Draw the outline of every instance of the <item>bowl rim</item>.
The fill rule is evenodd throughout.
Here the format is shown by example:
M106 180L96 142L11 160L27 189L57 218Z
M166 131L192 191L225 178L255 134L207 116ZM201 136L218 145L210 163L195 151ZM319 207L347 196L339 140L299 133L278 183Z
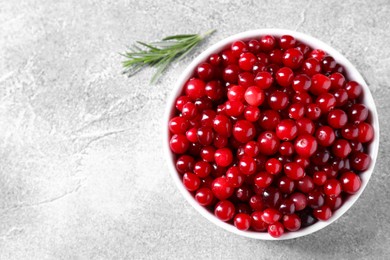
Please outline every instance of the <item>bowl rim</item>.
M266 29L259 29L242 32L223 39L212 45L196 57L186 68L181 74L175 84L167 103L163 123L163 147L166 158L170 174L174 181L177 187L188 202L204 217L216 225L228 231L238 235L250 238L264 240L284 240L296 238L311 234L324 228L338 219L350 209L363 192L366 187L371 176L376 163L378 153L380 133L378 115L373 97L363 77L348 59L335 49L329 45L309 35L299 32L285 29L270 28ZM372 160L368 169L360 174L362 181L362 185L359 191L355 195L350 195L340 208L335 211L330 219L326 221L319 221L310 226L294 232L287 232L279 238L273 238L266 232L242 231L232 225L222 221L217 218L203 206L199 205L189 191L187 191L182 183L180 176L175 167L174 158L169 146L169 136L168 123L174 111L174 103L177 98L182 92L183 87L187 80L191 77L196 66L200 63L206 61L209 56L213 53L219 52L237 40L246 40L250 38L258 38L263 35L272 35L278 37L286 34L291 35L299 41L316 49L321 49L330 55L340 64L345 68L349 79L358 82L363 88L363 103L369 108L371 115L371 123L374 129L374 140L369 144L368 154L370 154Z

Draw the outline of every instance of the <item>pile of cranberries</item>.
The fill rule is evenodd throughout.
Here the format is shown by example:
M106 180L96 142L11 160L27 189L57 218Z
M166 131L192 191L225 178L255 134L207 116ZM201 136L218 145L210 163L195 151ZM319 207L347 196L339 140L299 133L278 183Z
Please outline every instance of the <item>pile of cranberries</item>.
M348 195L356 193L361 185L360 173L368 168L371 160L366 147L374 137L374 131L368 120L369 110L361 101L363 92L360 84L347 78L343 67L321 49L312 49L289 35L278 37L266 35L259 38L243 41L237 41L221 52L213 54L196 68L193 75L186 83L175 104L176 110L169 122L170 138L170 148L175 156L176 168L186 189L191 192L198 203L213 212L218 219L235 225L239 230L266 231L273 237L279 237L286 231L295 231L313 224L318 220L325 221L341 206Z

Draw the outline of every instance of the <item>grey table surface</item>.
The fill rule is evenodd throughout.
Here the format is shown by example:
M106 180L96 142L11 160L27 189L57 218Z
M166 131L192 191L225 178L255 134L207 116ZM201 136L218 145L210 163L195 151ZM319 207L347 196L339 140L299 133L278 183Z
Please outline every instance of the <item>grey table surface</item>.
M385 0L373 1L252 1L248 0L182 1L175 0L163 1L12 1L0 0L0 259L11 259L219 259L385 259L390 253L390 178L388 166L390 162L390 86L390 2ZM192 59L208 46L232 34L257 28L285 28L307 33L333 46L347 57L364 76L372 92L378 109L382 131L379 158L370 183L357 203L340 219L329 227L307 237L281 242L259 241L240 237L220 229L199 215L183 198L170 178L162 149L162 118L167 101L176 79ZM159 84L150 87L149 80L153 71L148 68L131 79L121 75L121 53L135 40L151 41L170 34L202 32L215 27L219 31L188 57L170 68Z

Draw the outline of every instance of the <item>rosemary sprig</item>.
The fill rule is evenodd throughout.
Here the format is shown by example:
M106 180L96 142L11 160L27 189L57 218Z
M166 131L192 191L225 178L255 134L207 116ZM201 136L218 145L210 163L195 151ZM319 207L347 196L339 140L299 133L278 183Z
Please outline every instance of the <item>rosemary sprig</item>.
M125 70L123 73L128 75L129 77L132 76L147 66L155 67L157 69L150 82L155 84L162 74L173 61L182 59L184 57L189 53L201 42L208 36L215 32L215 30L210 30L202 35L200 34L188 34L169 36L157 42L147 43L137 41L123 56L127 58L122 63Z

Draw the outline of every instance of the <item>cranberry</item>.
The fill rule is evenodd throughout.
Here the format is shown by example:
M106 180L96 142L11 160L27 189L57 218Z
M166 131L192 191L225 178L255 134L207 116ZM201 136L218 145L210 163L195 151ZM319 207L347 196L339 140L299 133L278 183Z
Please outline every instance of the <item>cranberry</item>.
M312 191L308 194L307 199L307 203L311 208L316 209L324 205L325 200L324 199L324 195L319 191Z
M196 192L195 197L195 199L199 204L203 206L207 206L211 204L213 200L214 196L212 192L209 188L201 188Z
M298 180L302 179L305 175L305 171L304 170L298 163L292 162L284 165L284 172L286 175L288 177L294 180Z
M285 51L283 55L283 64L287 67L291 68L292 69L296 69L300 67L303 62L303 59L304 57L301 51L295 48L290 48Z
M344 89L337 89L333 94L336 100L336 107L340 107L346 104L346 103L348 99L348 95L346 90Z
M366 143L371 141L373 139L374 135L374 131L371 125L365 122L362 122L358 124L358 132L359 132L357 140L358 141L362 143Z
M342 204L342 200L341 196L333 197L328 197L328 195L325 199L325 204L330 207L331 210L335 210L339 208Z
M352 124L347 124L346 126L342 128L341 133L342 137L348 140L354 140L358 137L359 133L358 128L356 125Z
M270 35L265 35L260 38L260 49L263 51L270 51L275 47L276 43L276 41L274 37Z
M327 175L326 172L322 171L318 171L313 174L313 182L315 185L320 186L324 185L327 179Z
M297 50L301 51L305 58L306 56L307 58L307 56L311 50L312 49L308 46L302 43L298 43L296 47Z
M184 104L182 108L182 116L187 119L191 119L195 118L198 114L198 112L195 104L190 102L189 102L185 104Z
M331 180L327 180L324 185L324 192L327 196L332 197L336 197L340 195L341 191L341 184L338 180L334 179L329 179Z
M238 75L238 84L244 87L248 87L254 85L255 85L255 83L254 78L255 78L253 74L249 72L243 72Z
M283 215L290 214L294 213L295 211L295 205L292 199L286 199L280 204L279 208L279 212L283 214Z
M321 69L321 67L320 63L317 59L313 58L309 58L303 62L302 68L303 72L309 76L312 76L316 74L320 73Z
M330 89L331 85L331 81L327 76L318 73L318 74L313 75L311 79L312 81L312 83L310 89L309 89L311 93L315 95L319 95L325 93Z
M344 87L345 83L345 78L341 73L337 72L334 73L329 76L329 77L331 81L331 89L339 89Z
M174 134L170 140L170 148L172 151L173 152L177 154L182 154L186 152L189 147L189 143L185 135L177 134L175 136Z
M266 130L274 130L280 121L280 114L273 110L267 110L263 112L262 113L260 117L259 122L259 123L262 128Z
M261 115L260 109L258 107L254 106L247 106L244 111L244 115L245 119L251 122L254 122L259 120Z
M282 142L279 147L279 153L284 156L289 156L293 155L294 151L294 147L293 143L289 142Z
M274 175L278 174L280 173L282 169L282 164L279 162L280 161L274 158L270 158L272 159L267 160L265 167L266 171L271 174Z
M297 103L295 103L291 105L288 110L288 115L291 119L295 119L295 120L299 119L303 117L305 113L305 108L303 104Z
M218 66L222 63L222 59L220 55L216 54L212 54L209 58L209 63L214 66Z
M272 50L269 54L269 59L271 63L279 65L282 65L282 60L283 52L279 49L276 49Z
M358 83L354 81L351 81L347 83L346 82L345 89L347 92L349 99L355 99L359 97L361 95L362 91L362 87Z
M366 120L368 116L368 109L365 105L361 104L354 104L349 108L348 113L348 118L350 122L356 124L362 122Z
M281 202L282 198L282 194L276 188L272 187L267 187L263 192L263 201L265 206L274 208L279 206Z
M251 228L256 231L263 231L267 230L268 225L261 219L262 214L264 214L260 211L256 211L252 213L251 218Z
M234 56L235 55L236 57L240 56L240 54L248 51L248 48L246 43L242 41L235 41L231 46L231 50Z
M200 144L205 146L209 145L213 142L214 134L214 133L211 127L200 127L199 129L198 127L197 134L198 140Z
M226 172L226 178L228 185L229 185L236 188L241 186L242 185L244 181L244 177L239 170L237 166L231 166Z
M368 154L361 152L358 151L353 153L352 154L350 157L350 161L352 169L359 171L363 171L367 170L371 162L371 158Z
M245 101L250 105L255 106L259 106L263 103L265 99L265 95L263 91L260 87L253 86L248 88L247 88L245 92Z
M294 181L286 176L282 176L278 181L278 187L281 192L287 194L291 194L295 189L296 185Z
M301 225L301 219L295 214L289 214L283 216L283 224L285 228L286 229L290 231L296 231L300 229Z
M252 70L252 69L254 65L257 60L257 57L253 54L249 52L247 52L241 54L239 60L239 67L243 70L248 71Z
M284 234L284 226L280 222L276 222L271 225L268 226L268 232L272 237L277 238L278 238Z
M279 45L281 48L286 50L287 49L294 48L296 43L296 42L295 38L289 35L282 35L279 41Z
M200 161L196 163L194 167L194 172L198 177L203 178L207 177L211 172L212 169L210 164L204 161Z
M246 120L239 120L234 124L233 131L233 135L236 140L242 143L245 143L251 140L255 137L256 133L255 127L254 127L253 123L250 122Z
M253 39L248 42L248 50L253 53L257 53L259 52L261 47L260 46L260 42L257 40Z
M272 175L267 172L261 172L257 174L256 175L254 181L255 185L256 185L261 188L265 188L271 185L273 179Z
M333 71L336 67L337 64L333 57L329 56L326 56L322 59L321 63L322 67L322 71L325 73L329 73Z
M326 113L333 109L336 105L336 99L333 94L327 93L323 93L318 96L316 100L316 104L318 105L322 112L322 113Z
M299 92L297 92L293 97L292 103L298 103L306 105L312 103L312 98L307 92L303 91Z
M229 118L223 115L218 115L214 118L213 123L213 129L219 134L227 137L231 135L232 131L232 124Z
M340 158L345 158L350 154L352 150L350 145L348 141L344 139L339 139L335 141L332 146L332 153L336 156Z
M331 111L330 111L328 115L327 121L330 126L336 129L344 127L347 124L348 118L347 114L342 110L340 109L335 109Z
M281 91L275 91L269 96L268 101L268 103L273 110L281 110L287 107L289 103L288 96L287 94Z
M236 189L235 195L237 199L244 202L248 201L253 194L253 191L249 188L248 187L244 185Z
M308 134L304 134L297 137L294 144L295 150L297 153L298 154L304 157L309 157L314 154L314 153L317 149L317 143L316 139L312 136Z
M326 54L323 50L319 49L316 49L310 52L312 53L309 54L309 58L310 57L317 59L319 61L321 61Z
M280 220L282 216L281 216L280 212L274 209L270 208L264 210L262 215L261 218L264 222L268 224L272 224Z
M280 141L279 140L275 133L270 131L267 131L263 132L259 135L258 140L259 144L260 152L265 155L271 155L275 154L278 150Z
M251 222L251 218L248 214L240 213L234 217L234 225L238 228L236 229L242 230L244 231L249 229L250 227Z
M329 219L332 216L332 212L329 206L325 205L322 206L318 208L313 210L313 214L317 219L325 221Z
M198 189L201 183L201 182L198 176L192 173L188 173L190 172L183 174L183 184L186 188L186 189L190 191L194 191Z
M263 210L264 205L262 196L261 196L257 194L255 195L254 195L250 198L249 203L250 207L255 211L259 211Z
M317 219L312 215L312 211L310 210L306 210L299 213L299 216L301 220L301 227L306 227L312 225L317 222Z
M283 67L279 69L276 74L276 80L279 85L285 87L287 87L291 85L293 81L294 75L292 70L288 67Z
M244 96L246 89L246 87L239 85L232 85L234 86L230 86L227 92L227 96L230 101L238 101L243 102L244 100Z
M234 216L235 210L233 203L227 200L222 200L216 204L214 211L215 216L221 220L226 222L227 221L231 220Z
M231 65L227 65L223 71L223 77L224 81L228 82L232 84L233 84L237 83L238 79L238 75L240 70L238 66L233 64L229 64Z
M335 140L335 134L332 128L328 126L320 126L316 131L315 136L319 145L324 146L328 146L332 145Z
M294 121L290 119L286 119L281 121L280 122L276 128L276 134L278 138L285 141L289 141L294 139L297 136L298 132L298 128L295 122L296 121Z
M242 114L243 113L245 108L243 103L239 101L228 101L224 104L226 104L225 109L226 114L233 117L236 117Z
M314 183L313 179L309 176L304 176L303 178L298 181L297 188L299 190L302 192L307 193L313 190L314 188Z
M340 178L342 189L345 192L349 194L354 194L360 189L361 185L361 180L359 176L352 172L346 172L342 174Z
M208 63L202 63L197 67L196 71L199 78L204 81L209 81L213 79L214 75L214 73L213 66Z
M262 89L267 89L271 86L273 82L273 78L271 73L262 71L264 72L262 72L257 73L257 74L254 80L255 80L256 85Z
M308 204L308 200L306 196L302 193L298 192L294 193L289 197L294 203L296 212L297 211L300 211L304 209L305 209Z
M205 82L199 79L193 78L187 82L185 89L186 95L193 100L195 100L204 96L205 94Z
M299 92L303 91L307 91L310 89L311 85L311 78L304 74L300 74L295 76L292 83L292 87L295 91Z
M256 169L256 164L255 160L251 157L245 155L240 159L239 164L239 168L240 172L246 175L250 175L255 173Z
M219 177L215 179L212 184L211 189L216 198L217 198L220 200L224 200L228 198L233 194L234 190L234 188L230 186L226 178L222 177Z

